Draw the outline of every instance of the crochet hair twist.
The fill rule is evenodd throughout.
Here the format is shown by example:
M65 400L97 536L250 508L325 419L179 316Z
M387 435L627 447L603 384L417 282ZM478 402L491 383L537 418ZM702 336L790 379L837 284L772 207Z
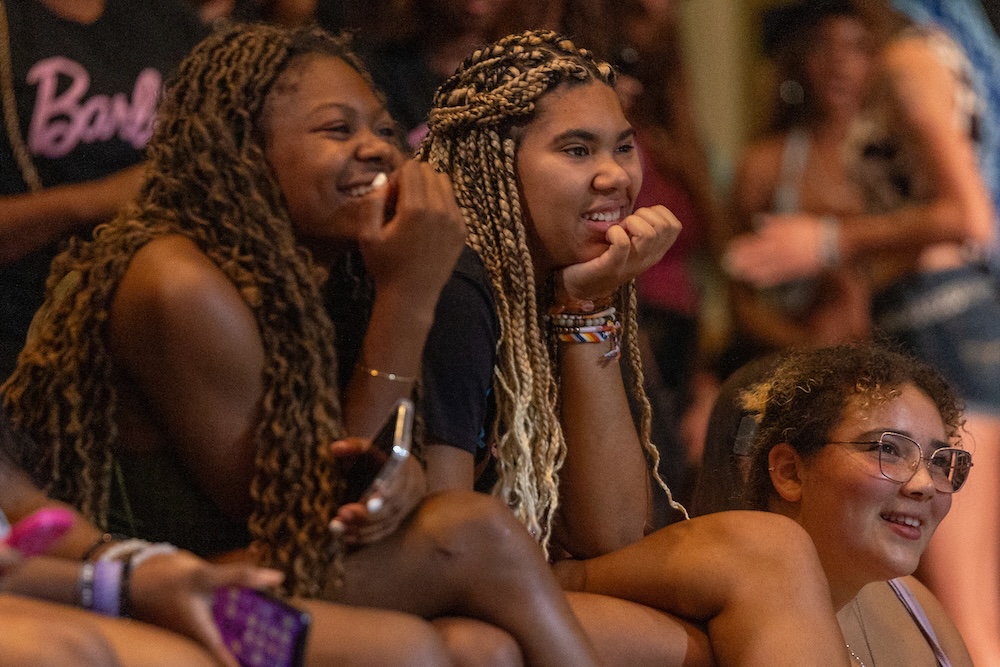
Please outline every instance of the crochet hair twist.
M323 307L321 288L311 256L297 244L284 198L265 158L262 127L270 92L282 94L279 79L315 54L339 57L366 76L345 41L317 29L288 30L266 25L233 25L208 36L183 62L165 93L148 151L148 169L138 199L112 222L98 228L92 242L76 242L54 261L46 298L16 371L3 388L3 402L15 424L39 442L41 453L33 470L51 495L71 503L101 527L107 523L119 401L115 378L121 371L109 348L108 322L115 290L136 252L152 239L177 234L191 239L236 286L256 319L264 349L263 390L255 433L256 451L249 529L262 564L284 570L289 592L314 596L324 588L333 554L329 526L343 482L326 449L341 433L333 326Z

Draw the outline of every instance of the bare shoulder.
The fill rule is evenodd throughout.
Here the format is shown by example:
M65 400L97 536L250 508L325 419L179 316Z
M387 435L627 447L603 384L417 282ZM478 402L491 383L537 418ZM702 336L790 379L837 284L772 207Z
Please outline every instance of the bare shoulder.
M884 47L880 57L883 73L904 118L913 123L927 122L931 118L942 116L950 120L956 83L953 74L927 39L917 35L894 39Z
M905 34L887 42L883 47L880 53L880 65L892 73L920 72L928 68L937 69L945 69L943 64L931 43L924 34L918 32Z
M123 278L116 295L116 303L143 309L158 311L176 305L196 308L207 299L222 298L228 293L239 296L235 287L215 264L188 238L178 235L171 235L152 240L136 253Z
M955 667L965 666L972 667L972 661L964 642L956 627L948 616L940 602L929 589L913 576L902 577L902 579L914 594L927 616L945 652Z
M253 314L236 287L214 262L189 239L176 235L154 239L136 253L118 287L112 306L111 328L112 336L126 354L145 356L154 353L169 355L183 355L199 352L211 354L211 349L224 347L233 350L259 347L259 335Z

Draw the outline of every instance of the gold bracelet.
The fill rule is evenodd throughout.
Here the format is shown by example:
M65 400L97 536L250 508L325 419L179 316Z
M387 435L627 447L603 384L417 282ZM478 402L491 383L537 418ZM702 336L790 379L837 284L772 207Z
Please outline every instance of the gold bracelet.
M390 381L404 383L411 383L417 380L417 376L409 376L378 370L359 363L358 368L363 372L373 378L382 378Z

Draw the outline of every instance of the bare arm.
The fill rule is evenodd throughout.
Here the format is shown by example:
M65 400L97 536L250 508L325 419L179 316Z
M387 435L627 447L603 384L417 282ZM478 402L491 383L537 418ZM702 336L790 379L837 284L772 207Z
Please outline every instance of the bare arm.
M215 504L238 521L248 516L251 504L249 490L254 468L258 406L263 390L264 351L254 316L230 280L190 240L177 236L155 239L137 253L120 284L112 306L110 324L113 354L118 358L162 426L157 446L171 446Z
M55 546L50 554L67 558L76 559L81 557L91 545L95 544L102 532L67 505L48 498L29 478L25 473L0 456L0 507L7 516L11 523L15 523L35 511L44 507L61 507L72 510L77 517L72 528Z
M957 85L952 76L925 42L919 39L904 39L890 44L883 54L882 63L892 86L893 97L903 125L915 141L921 162L929 172L935 187L935 198L926 204L905 207L887 215L862 217L845 227L842 244L845 256L852 257L879 250L923 246L940 241L985 244L993 240L993 212L988 193L979 173L974 147L966 129L956 123L955 93Z
M907 205L883 214L869 214L843 217L839 241L840 256L847 261L877 253L897 253L904 250L917 251L938 243L968 244L986 246L994 242L993 211L989 196L978 170L974 149L966 130L957 125L954 98L956 82L927 45L918 39L905 39L888 45L882 57L882 65L891 84L894 103L902 130L913 140L918 156L934 187L933 197L929 202ZM820 220L808 215L795 214L780 216L767 216L765 226L756 233L738 236L728 247L724 262L731 275L758 285L772 285L796 278L814 275L822 269L822 226Z
M567 445L567 456L560 473L560 518L556 535L561 546L577 558L591 557L606 553L636 541L643 536L649 509L649 490L647 465L629 409L619 363L603 360L609 346L593 344L560 345L562 398L561 422Z
M472 490L475 482L475 472L473 455L465 450L443 443L432 443L425 446L425 460L427 475L428 492L432 493L449 490Z
M410 161L397 172L398 191L395 214L391 220L383 222L384 200L379 200L372 228L360 244L365 262L375 281L376 296L359 363L343 400L346 430L351 435L371 437L381 425L398 398L410 395L421 366L421 358L441 289L450 275L464 244L465 223L454 199L450 181L427 164ZM388 379L386 373L393 373L398 379ZM377 370L380 375L372 376L371 369Z
M142 179L143 165L137 165L102 179L78 184L57 186L33 193L0 197L0 265L15 261L61 238L72 230L92 225L110 218L137 193Z
M772 210L774 194L777 187L784 146L784 137L772 137L753 144L746 150L737 169L733 189L732 213L724 234L723 242L727 242L736 234L754 230L751 221L754 216L767 213ZM741 328L756 339L778 348L790 347L810 337L808 328L790 318L763 299L760 292L744 283L731 281L728 288L733 316Z
M644 454L629 408L619 363L602 357L608 350L608 344L562 344L560 348L562 413L560 417L567 445L567 456L560 475L559 543L575 557L591 557L614 550L642 538L649 509L648 471ZM680 233L680 223L664 206L641 209L625 220L623 227L612 227L608 234L611 247L604 255L586 264L569 267L561 271L561 287L557 287L556 304L560 305L587 300L599 301L660 258Z
M136 618L179 633L196 641L209 650L220 664L236 666L236 662L225 647L218 629L212 619L211 608L214 590L223 586L274 587L282 581L280 572L243 565L212 565L188 552L178 552L150 557L132 570L130 577L130 592L131 610ZM68 605L77 605L79 601L81 563L50 557L39 557L26 560L0 581L0 592L32 597Z
M199 642L226 664L234 664L224 647L210 615L211 596L215 588L221 586L247 586L262 588L278 585L282 578L279 572L243 565L213 566L186 551L151 557L131 573L131 598L136 617L178 632ZM80 558L91 545L95 544L102 533L78 513L74 526L47 556L28 559L15 566L0 579L0 591L29 596L74 606L79 602ZM47 506L68 507L46 497L23 472L0 456L0 506L14 523L37 509Z

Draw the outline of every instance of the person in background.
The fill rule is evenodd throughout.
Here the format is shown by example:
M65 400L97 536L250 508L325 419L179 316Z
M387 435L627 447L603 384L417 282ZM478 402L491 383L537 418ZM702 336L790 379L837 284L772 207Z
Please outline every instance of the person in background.
M765 16L764 29L768 53L778 65L775 118L769 135L749 145L742 155L733 186L733 226L722 235L726 240L740 233L752 232L761 214L803 212L827 217L828 224L840 216L860 214L864 207L860 185L854 182L846 158L847 140L865 97L874 58L872 36L849 0L838 2L803 2L779 7ZM763 291L741 281L730 281L730 297L735 333L722 363L722 374L727 375L757 355L797 346L822 346L868 336L870 328L867 284L860 266L848 264L830 268L814 278L785 282Z
M365 12L355 8L345 14L344 19L352 20L360 26L361 54L376 83L386 96L388 109L403 131L409 146L416 147L422 137L435 90L456 70L468 53L505 34L530 27L528 8L532 5L524 0L408 0L402 3L381 0L370 5Z
M0 105L6 130L0 134L0 381L12 372L34 314L42 302L50 262L69 236L87 237L95 224L107 220L138 191L144 147L149 138L162 84L177 63L205 33L193 12L178 0L6 0L0 3Z
M939 0L892 0L892 5L918 24L928 24L943 30L960 46L972 65L971 77L973 85L982 102L978 157L981 174L991 194L994 204L1000 201L1000 42L995 19L991 23L991 18L1000 15L1000 5L990 0L953 0L946 2ZM1000 269L1000 253L994 251L992 259L994 269Z

